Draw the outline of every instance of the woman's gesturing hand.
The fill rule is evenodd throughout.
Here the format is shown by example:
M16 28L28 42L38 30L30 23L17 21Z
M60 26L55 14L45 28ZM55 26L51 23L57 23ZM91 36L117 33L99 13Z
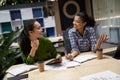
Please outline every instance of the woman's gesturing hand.
M106 35L105 34L101 34L97 41L96 46L96 48L100 48L101 44L110 38Z

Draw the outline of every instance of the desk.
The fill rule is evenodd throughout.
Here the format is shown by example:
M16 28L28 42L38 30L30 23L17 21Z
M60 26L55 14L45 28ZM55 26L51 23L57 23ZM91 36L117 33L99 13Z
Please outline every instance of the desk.
M120 74L120 67L119 69L120 65L120 61L113 58L109 56L105 56L104 54L104 58L100 60L98 59L94 59L83 63L82 62L80 66L73 68L69 68L65 70L46 70L43 72L39 72L39 70L38 69L28 72L29 76L29 79L27 80L79 80L79 78L85 76L99 72L100 72L104 71L109 70L118 74ZM82 54L79 55L92 54L94 53L91 52L86 52ZM6 77L10 76L10 74L7 74ZM109 50L109 48L107 49L105 49L105 51ZM15 67L14 65L13 67Z

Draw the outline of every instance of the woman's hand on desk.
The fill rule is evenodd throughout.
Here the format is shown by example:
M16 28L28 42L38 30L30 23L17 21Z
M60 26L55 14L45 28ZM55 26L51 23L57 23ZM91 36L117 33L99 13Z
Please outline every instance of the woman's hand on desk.
M65 55L66 59L71 60L73 60L74 57L69 53Z
M72 53L65 54L66 59L70 60L74 60L72 59L78 55L78 52L77 51L73 51Z
M56 58L56 62L61 63L62 62L62 58L61 55L57 55Z

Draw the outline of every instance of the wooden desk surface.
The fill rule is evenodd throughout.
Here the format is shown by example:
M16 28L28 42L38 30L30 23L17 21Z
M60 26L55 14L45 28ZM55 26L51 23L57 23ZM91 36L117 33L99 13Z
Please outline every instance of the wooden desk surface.
M38 80L36 79L45 80L79 80L81 76L82 77L85 76L99 72L105 71L108 70L112 71L116 73L120 74L120 67L119 69L120 65L120 61L112 58L108 56L105 56L104 54L104 58L100 60L99 59L95 59L82 63L81 63L79 67L71 68L69 68L65 70L47 70L44 72L40 72L37 70L36 70L29 72L29 79L32 80Z
M120 67L119 69L120 65L120 61L113 58L109 56L105 56L104 54L104 58L100 60L96 58L96 59L91 60L80 64L80 66L73 68L69 68L65 70L46 70L43 72L39 72L39 71L38 69L28 72L29 76L29 79L27 80L79 80L81 76L82 77L85 76L99 72L100 72L104 71L109 70L116 73L120 74ZM93 52L86 52L84 53L80 55L82 55L89 54ZM110 49L105 49L106 51Z

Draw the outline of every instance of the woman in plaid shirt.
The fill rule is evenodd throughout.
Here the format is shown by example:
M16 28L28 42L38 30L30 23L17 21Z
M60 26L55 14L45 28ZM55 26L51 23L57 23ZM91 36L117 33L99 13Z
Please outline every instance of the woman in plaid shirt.
M77 13L74 18L73 24L73 28L70 29L68 33L71 45L72 51L71 49L71 53L68 53L66 56L67 59L71 60L80 53L82 52L91 51L96 51L94 50L99 49L102 43L103 42L107 40L108 40L108 36L103 34L102 33L97 41L96 36L94 28L93 28L95 24L95 22L93 18L88 17L88 15L83 12L79 12L81 13Z

